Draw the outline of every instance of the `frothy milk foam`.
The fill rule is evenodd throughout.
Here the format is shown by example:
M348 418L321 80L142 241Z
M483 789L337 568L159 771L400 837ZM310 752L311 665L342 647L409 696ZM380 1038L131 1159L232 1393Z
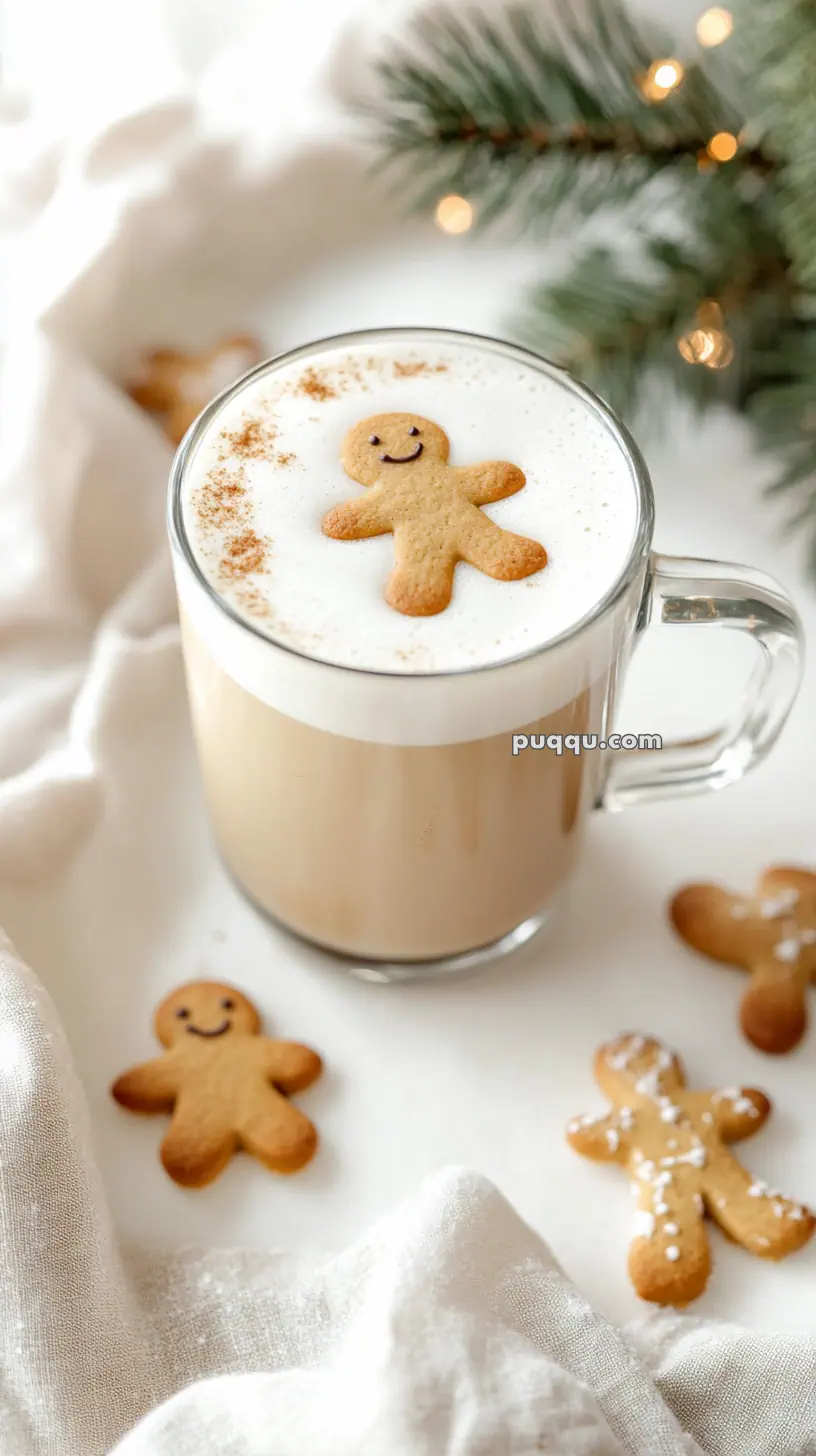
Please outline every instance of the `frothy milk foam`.
M615 584L631 549L637 524L637 497L631 461L607 423L559 378L473 344L438 343L431 336L407 343L364 342L354 350L342 345L286 364L249 382L214 418L187 469L182 505L184 526L196 560L215 592L245 620L278 643L326 663L407 677L499 665L548 644L582 620ZM495 581L463 562L456 566L453 603L435 618L407 617L389 607L382 594L394 560L392 536L339 542L322 535L321 520L332 506L365 493L342 469L339 450L348 428L367 416L393 410L419 414L441 423L451 441L451 465L505 459L523 468L528 482L517 495L483 509L499 525L542 542L550 556L546 568L523 581ZM335 685L335 719L330 692L321 691L320 713L307 685L304 703L292 662L223 642L223 651L247 688L261 698L331 731L358 731L357 717L382 723L382 738L392 742L405 713L399 686L380 677L376 689ZM449 724L439 694L420 710L436 727L408 729L408 741L452 741L497 728L491 688L448 692ZM519 693L518 707L506 702L508 723L531 717L559 692L556 661L537 671L537 699L528 701L524 672L504 676L502 691ZM249 530L263 543L259 570L247 572L229 556L230 544ZM241 480L240 510L225 509L222 485L225 479ZM260 433L256 449L239 446L248 423ZM562 702L577 687L572 661L563 684ZM348 694L368 700L357 715L348 706Z
M174 507L175 561L192 716L210 809L223 856L252 898L287 925L317 942L359 957L405 962L445 957L493 943L519 926L537 923L570 871L602 779L604 754L511 753L511 733L603 734L612 713L620 665L627 657L646 575L645 545L638 537L638 469L601 410L563 377L487 341L395 330L309 349L251 378L218 408L184 454ZM322 535L321 520L331 507L365 493L342 469L339 453L347 430L365 417L403 411L433 420L449 434L452 466L502 459L522 468L528 482L518 494L485 509L495 522L545 545L550 564L524 581L499 582L459 563L451 606L437 616L413 619L390 608L382 595L393 564L393 537L343 542Z

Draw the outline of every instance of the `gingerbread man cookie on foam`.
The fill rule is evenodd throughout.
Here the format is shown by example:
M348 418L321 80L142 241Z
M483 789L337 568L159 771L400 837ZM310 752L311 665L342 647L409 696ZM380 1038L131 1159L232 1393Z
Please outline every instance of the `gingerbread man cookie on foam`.
M807 990L809 982L816 982L816 874L792 867L776 867L763 872L754 896L735 895L716 884L694 884L681 889L671 902L670 915L676 930L688 944L711 959L747 971L751 978L741 1004L740 1019L744 1035L760 1050L778 1055L792 1050L803 1037L807 1024Z
M568 1125L567 1138L574 1150L596 1161L615 1161L629 1172L637 1199L634 1238L630 1246L628 1267L635 1289L643 1299L660 1304L683 1306L704 1292L710 1272L710 1253L704 1225L705 1214L711 1217L731 1239L758 1256L777 1260L794 1252L811 1238L816 1220L809 1210L753 1179L725 1146L756 1133L770 1115L771 1103L760 1090L738 1087L699 1092L688 1090L680 1058L656 1038L629 1033L598 1049L594 1066L596 1080L616 1108L611 1114L577 1118Z
M154 1030L166 1053L125 1073L112 1085L112 1095L123 1107L138 1113L172 1113L172 1121L160 1154L169 1177L185 1187L200 1188L215 1180L238 1149L245 1149L272 1171L292 1174L311 1160L317 1145L317 1133L311 1121L289 1103L287 1095L307 1088L321 1074L321 1057L305 1046L260 1036L260 1015L244 994L225 984L203 981L182 986L164 999L155 1015Z
M471 466L449 466L450 442L441 426L411 413L386 413L368 418L349 430L342 448L342 463L350 478L369 488L367 495L335 507L324 517L322 530L335 539L356 540L394 533L395 566L385 593L388 604L405 615L428 616L441 612L450 604L456 563L466 561L490 577L506 581L524 578L544 568L548 553L539 543L502 529L478 508L516 494L527 483L524 473L511 463L491 461Z

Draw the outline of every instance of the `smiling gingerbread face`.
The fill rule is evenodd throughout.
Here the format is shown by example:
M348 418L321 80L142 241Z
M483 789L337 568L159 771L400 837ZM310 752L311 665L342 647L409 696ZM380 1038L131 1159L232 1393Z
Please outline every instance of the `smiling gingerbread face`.
M343 444L341 455L343 465L350 478L371 487L393 468L410 467L417 461L447 463L450 451L450 442L444 430L433 422L415 414L396 412L372 416L355 425L348 433Z
M157 1009L154 1026L158 1039L165 1048L187 1041L221 1043L234 1035L256 1035L260 1029L260 1018L252 1003L240 992L225 983L202 981L180 987L168 996Z

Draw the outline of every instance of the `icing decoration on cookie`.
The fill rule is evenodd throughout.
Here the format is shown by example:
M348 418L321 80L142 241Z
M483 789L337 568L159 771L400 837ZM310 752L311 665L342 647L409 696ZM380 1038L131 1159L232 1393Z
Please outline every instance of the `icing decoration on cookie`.
M174 349L155 350L146 356L138 378L128 387L128 393L135 402L158 419L169 441L174 445L179 444L190 426L210 401L262 359L263 353L259 340L247 335L234 335L207 351L188 353Z
M670 915L676 930L689 945L709 958L747 971L752 976L741 1004L740 1021L747 1039L766 1053L779 1054L788 1052L800 1042L807 1027L807 986L816 980L816 874L798 868L776 867L762 874L754 897L737 896L715 884L692 884L680 890L671 902Z
M567 1126L567 1139L574 1149L590 1159L620 1163L630 1174L637 1203L628 1267L635 1289L643 1299L663 1305L685 1305L703 1292L710 1273L710 1253L704 1225L706 1213L733 1240L760 1257L779 1259L795 1251L810 1239L816 1224L812 1212L750 1176L725 1145L756 1133L768 1117L772 1106L761 1090L734 1086L712 1091L689 1091L679 1057L656 1038L629 1033L600 1048L594 1060L595 1077L616 1110L599 1118L576 1118ZM662 1115L670 1107L675 1115L668 1120Z
M350 429L340 453L345 471L352 479L369 488L367 494L329 510L322 523L323 533L338 540L359 540L393 532L395 563L384 597L395 610L410 616L436 615L450 605L456 563L466 561L490 577L505 581L521 579L540 571L547 563L547 552L539 543L502 529L478 508L516 494L525 484L525 475L517 466L499 460L455 468L449 464L450 442L443 428L431 421L410 413L389 413L370 417Z
M321 1073L321 1060L315 1052L300 1044L273 1040L260 1035L260 1017L254 1006L240 991L220 983L202 981L182 986L165 998L155 1014L154 1027L157 1038L166 1049L164 1054L121 1075L111 1089L113 1097L125 1108L138 1113L172 1113L172 1121L161 1148L161 1160L171 1179L186 1187L201 1188L216 1179L238 1149L245 1149L272 1171L292 1174L309 1162L317 1147L317 1133L311 1122L287 1100L290 1094L306 1089Z

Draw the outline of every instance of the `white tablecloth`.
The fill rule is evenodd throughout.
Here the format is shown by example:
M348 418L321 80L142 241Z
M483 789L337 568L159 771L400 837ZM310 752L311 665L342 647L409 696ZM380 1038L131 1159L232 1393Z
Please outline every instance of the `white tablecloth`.
M118 386L144 345L204 342L240 327L260 327L270 351L344 327L404 321L496 330L537 258L504 242L441 239L430 227L396 221L334 107L362 59L340 22L332 29L304 4L276 42L258 35L209 61L176 11L85 4L50 19L54 62L29 83L34 113L7 131L4 204L28 225L9 250L0 447L0 920L28 969L9 958L2 983L0 1205L3 1456L99 1456L147 1410L196 1377L239 1371L302 1371L191 1393L123 1451L264 1452L256 1433L274 1430L277 1450L485 1452L498 1428L518 1452L534 1449L532 1429L561 1451L687 1451L663 1397L706 1452L783 1455L812 1449L801 1392L813 1388L814 1247L776 1268L716 1240L716 1275L694 1314L753 1326L752 1335L660 1316L637 1334L643 1365L589 1309L622 1323L645 1318L624 1274L631 1203L624 1178L579 1161L562 1141L565 1120L598 1101L588 1070L594 1046L625 1025L655 1032L678 1044L695 1080L765 1085L777 1105L767 1130L743 1151L755 1173L816 1204L812 1037L794 1056L771 1062L744 1044L735 1025L740 978L696 959L669 934L662 903L683 879L720 876L739 886L774 859L814 862L813 672L777 752L756 776L723 795L596 822L569 913L550 939L470 984L377 989L358 984L258 921L224 878L212 850L191 750L163 526L169 447ZM184 978L213 974L243 985L278 1032L312 1042L326 1055L327 1075L301 1100L324 1138L318 1159L296 1180L274 1180L246 1158L203 1194L182 1193L159 1169L157 1123L127 1118L107 1097L112 1076L153 1051L149 1013L164 991ZM660 548L753 561L785 580L813 629L814 593L758 490L765 473L741 427L726 418L692 430L679 418L663 446L652 448ZM747 669L745 643L660 629L641 649L621 716L621 731L689 730L725 712ZM23 31L46 23L37 3L16 13L11 78L25 92ZM349 1399L348 1370L375 1371L382 1402ZM173 1260L158 1250L243 1245L245 1253ZM501 1189L533 1231L473 1174L438 1173L448 1165L475 1167ZM556 1435L565 1410L579 1413L584 1446ZM44 986L56 1006L79 1078L76 1083ZM562 1280L539 1233L591 1305ZM123 1265L118 1239L142 1251ZM199 68L194 91L182 63Z

